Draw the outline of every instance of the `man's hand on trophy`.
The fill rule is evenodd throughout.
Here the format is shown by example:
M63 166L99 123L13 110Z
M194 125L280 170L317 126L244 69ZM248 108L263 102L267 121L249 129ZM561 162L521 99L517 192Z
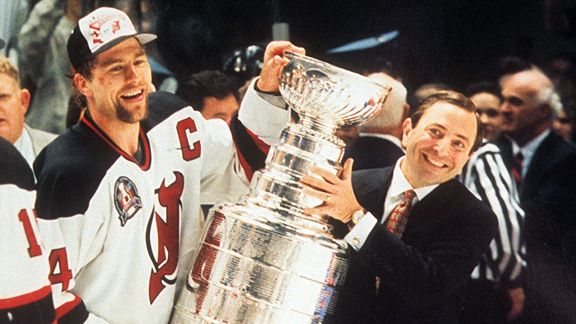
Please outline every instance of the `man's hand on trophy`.
M353 213L363 208L358 202L354 194L351 179L353 159L347 159L339 177L333 174L328 170L316 167L311 168L313 175L304 175L299 183L303 186L303 192L307 195L322 200L324 203L316 207L310 208L306 208L304 212L310 214L327 215L336 219L344 223L348 223L351 220Z
M297 46L287 41L273 41L268 44L265 51L263 66L258 80L256 85L259 91L268 93L279 92L279 80L282 69L290 60L282 56L285 51L293 52L298 54L305 55L305 49Z

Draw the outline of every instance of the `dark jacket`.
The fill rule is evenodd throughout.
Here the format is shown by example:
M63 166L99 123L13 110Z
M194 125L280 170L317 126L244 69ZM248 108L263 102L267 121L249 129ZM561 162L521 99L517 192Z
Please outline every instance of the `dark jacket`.
M354 159L353 170L360 170L387 167L395 165L397 160L405 154L400 147L387 139L369 136L359 136L346 153L346 157L350 157Z
M483 253L488 247L497 230L496 216L460 183L454 179L440 185L413 207L405 232L401 240L391 234L379 222L374 228L360 251L352 253L350 270L338 301L333 323L457 323L460 306L460 292ZM385 197L390 184L392 168L357 171L353 175L354 191L361 205L378 218L382 217ZM377 275L380 279L380 289L376 291L375 282Z
M576 322L576 310L573 305L576 295L576 155L576 148L551 131L537 148L531 161L519 191L521 207L526 211L525 224L527 251L527 267L524 275L525 285L527 289L527 311L537 314L533 322L553 322L572 323ZM505 136L501 136L494 143L499 146L505 163L511 169L513 161L512 144Z

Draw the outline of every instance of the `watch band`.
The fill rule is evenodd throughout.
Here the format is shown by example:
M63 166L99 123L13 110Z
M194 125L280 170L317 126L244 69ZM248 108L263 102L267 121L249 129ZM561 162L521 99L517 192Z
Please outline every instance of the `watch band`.
M355 211L352 215L352 216L351 220L347 224L350 229L354 226L359 223L362 218L366 215L366 211L363 209L362 209Z

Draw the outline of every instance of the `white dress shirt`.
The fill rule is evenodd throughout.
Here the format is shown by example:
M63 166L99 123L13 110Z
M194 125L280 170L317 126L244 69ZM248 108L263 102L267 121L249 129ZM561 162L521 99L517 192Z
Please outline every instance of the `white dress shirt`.
M32 140L29 134L24 127L22 134L14 144L16 148L25 159L28 163L31 168L36 157L34 151Z
M415 189L411 186L400 168L401 164L404 160L402 156L396 163L393 172L390 187L385 198L384 207L384 213L381 219L381 223L383 224L396 206L403 201L403 193L407 190L413 190L417 194L412 201L411 206L413 206L427 195L439 185L437 184ZM356 251L360 250L377 221L376 217L369 212L368 211L344 238Z
M513 140L509 138L512 145L512 151L514 157L519 152L521 152L523 157L522 168L522 179L524 179L532 159L537 149L551 131L550 129L546 129L544 132L526 144L522 148Z

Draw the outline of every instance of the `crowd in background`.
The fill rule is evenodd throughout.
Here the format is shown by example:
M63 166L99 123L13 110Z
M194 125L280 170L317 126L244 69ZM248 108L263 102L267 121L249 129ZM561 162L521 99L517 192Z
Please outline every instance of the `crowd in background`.
M499 67L485 67L499 72L491 78L470 76L468 86L456 88L449 80L432 80L419 84L407 84L395 62L394 57L373 59L377 64L358 64L357 71L376 81L395 86L381 113L363 125L342 129L339 134L346 143L346 157L355 158L354 171L394 165L406 152L402 144L402 124L426 97L439 91L456 90L468 96L474 103L485 131L483 146L474 153L458 179L481 200L487 203L498 217L499 232L471 276L468 290L464 293L462 323L576 323L576 229L576 211L573 206L576 181L576 131L576 62L571 57L560 56L549 62L530 62L518 57L501 57ZM86 104L71 83L72 68L67 53L68 36L90 2L78 0L14 0L0 4L0 37L5 46L0 51L0 124L0 136L13 144L31 167L35 158L46 145L84 117ZM265 48L259 44L246 44L223 53L214 38L225 38L200 19L193 17L181 18L176 11L158 1L110 0L90 4L113 6L127 12L140 30L159 34L159 42L147 51L152 71L152 85L156 90L174 93L208 119L219 118L230 124L252 79L261 73ZM182 58L196 61L194 69L182 64Z

